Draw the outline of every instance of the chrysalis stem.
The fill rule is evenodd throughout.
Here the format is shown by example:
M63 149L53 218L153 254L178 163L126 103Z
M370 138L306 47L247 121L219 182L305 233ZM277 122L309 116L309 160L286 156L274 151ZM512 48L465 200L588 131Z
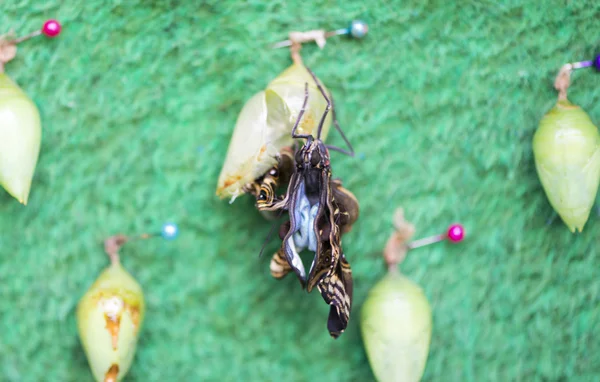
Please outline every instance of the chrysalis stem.
M290 52L291 58L294 63L295 64L299 65L303 65L303 61L300 54L300 51L302 47L301 43L293 42L290 47Z
M555 80L554 86L559 93L558 97L559 101L567 100L567 91L570 84L570 76L572 71L577 69L586 68L593 66L593 60L587 60L579 62L572 63L568 63L562 66Z
M405 259L408 249L401 239L397 232L393 232L387 242L383 254L386 265L389 273L398 273L398 265Z
M407 252L410 248L407 244L408 240L413 236L415 229L413 225L405 220L402 209L398 208L395 213L394 218L394 224L396 231L392 233L388 241L384 250L383 256L389 272L393 273L398 272L398 265L402 263L406 257Z
M129 240L125 235L116 235L111 237L110 237L104 241L104 245L105 251L109 258L112 264L118 264L120 260L118 252L121 247Z
M0 36L0 73L4 73L4 64L12 60L16 55L17 48L15 40L11 38L11 34L7 35Z
M567 100L567 90L570 84L570 75L573 68L573 64L564 64L561 68L555 80L554 86L559 93L558 96L558 100L561 101Z

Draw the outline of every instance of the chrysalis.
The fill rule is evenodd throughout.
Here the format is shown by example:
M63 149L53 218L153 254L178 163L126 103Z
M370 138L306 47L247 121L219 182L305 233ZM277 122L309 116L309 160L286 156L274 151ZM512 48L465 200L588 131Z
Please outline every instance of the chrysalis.
M397 265L404 260L408 250L445 240L456 243L464 240L464 228L459 224L452 224L445 234L422 239L408 243L415 230L413 225L405 221L402 209L398 209L395 214L394 222L396 230L391 236L384 251L384 256L389 272L371 289L361 310L360 326L367 355L374 375L379 382L418 382L422 378L428 357L432 330L432 311L428 300L421 287L400 272Z
M0 174L0 184L7 192L21 203L26 205L29 197L31 185L39 154L41 142L41 123L38 108L22 89L4 73L4 65L15 57L17 50L17 44L30 38L43 34L49 37L56 37L61 31L61 25L55 20L48 20L41 30L19 39L14 38L10 35L0 36Z
M216 193L222 199L229 198L231 203L240 195L248 192L253 193L259 188L262 178L272 172L276 173L280 154L289 152L294 141L290 133L294 123L297 119L304 100L304 85L309 83L309 100L303 118L302 124L298 130L298 134L311 134L319 122L319 118L326 107L326 100L319 96L319 91L303 63L299 53L303 42L315 41L321 49L325 46L327 37L343 35L356 39L363 39L367 34L369 29L365 21L353 20L347 27L329 32L322 30L313 30L305 32L289 32L290 39L274 44L271 48L289 47L293 64L270 83L265 90L257 93L246 103L238 117L225 160L219 176ZM321 135L321 140L325 142L332 122L332 115L326 118ZM283 179L275 177L271 179L276 186L291 174L283 174Z
M32 180L38 158L41 141L41 126L40 117L37 107L25 93L4 73L0 73L0 184L7 192L25 206L28 200Z
M379 382L395 382L399 381L412 382L420 381L424 371L429 351L432 326L432 315L429 303L421 287L399 272L390 272L373 287L369 293L361 311L361 328L363 339L368 357L373 373Z
M233 200L244 193L243 189L245 185L264 175L276 164L280 152L284 149L291 146L293 142L290 132L301 108L304 96L304 86L306 82L313 84L311 76L302 65L293 64L270 83L265 90L257 93L247 101L239 114L219 178L216 193L221 198L229 198ZM311 133L314 127L318 126L318 118L327 105L315 85L309 85L309 100L301 128L303 133ZM327 136L331 123L331 117L327 118L323 131L323 138Z
M600 135L597 128L586 113L578 106L569 102L566 96L566 91L570 69L564 67L557 79L557 88L560 92L559 99L555 106L543 117L533 138L533 149L536 168L541 182L549 201L571 232L577 231L582 232L588 218L596 197L600 179Z
M111 260L110 266L104 270L79 302L77 309L77 320L79 336L95 379L99 382L120 382L130 369L136 350L139 333L144 319L145 309L144 295L139 284L121 265L117 251L126 239L120 235L106 241L106 248Z

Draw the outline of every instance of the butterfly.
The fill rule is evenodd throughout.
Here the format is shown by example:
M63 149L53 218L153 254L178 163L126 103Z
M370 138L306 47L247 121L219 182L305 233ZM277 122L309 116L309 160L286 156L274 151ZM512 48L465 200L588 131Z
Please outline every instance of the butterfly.
M288 220L280 226L279 235L282 240L282 246L273 256L270 266L272 276L279 279L294 271L302 286L310 292L316 287L330 308L327 327L332 337L338 338L347 327L351 312L353 284L351 267L342 250L341 241L342 234L348 232L358 217L358 202L352 193L344 188L340 180L332 179L329 149L354 156L353 149L338 125L333 107L334 124L348 145L350 152L324 144L320 138L324 122L334 102L328 98L323 88L312 71L307 67L319 90L327 102L327 106L320 120L316 138L311 134L296 134L308 101L308 83L305 83L305 91L304 104L292 129L292 138L306 139L305 143L294 153L293 170L285 196L279 197L275 196L275 182L270 178L262 179L257 194L257 208L261 211L288 211ZM300 257L303 250L314 252L314 258L308 274Z

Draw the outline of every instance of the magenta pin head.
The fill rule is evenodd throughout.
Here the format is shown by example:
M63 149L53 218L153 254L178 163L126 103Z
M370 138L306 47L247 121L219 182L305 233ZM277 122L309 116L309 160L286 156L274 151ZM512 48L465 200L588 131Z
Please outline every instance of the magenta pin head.
M428 245L446 240L456 243L460 242L464 239L465 233L464 227L460 224L456 223L449 226L445 234L441 234L413 241L407 244L408 249L412 249Z
M56 20L52 19L46 21L43 25L42 29L42 33L48 37L52 38L57 36L61 33L62 28L61 24Z
M449 226L449 227L446 234L447 238L452 242L457 243L463 240L465 235L465 231L463 226L460 224L453 224Z

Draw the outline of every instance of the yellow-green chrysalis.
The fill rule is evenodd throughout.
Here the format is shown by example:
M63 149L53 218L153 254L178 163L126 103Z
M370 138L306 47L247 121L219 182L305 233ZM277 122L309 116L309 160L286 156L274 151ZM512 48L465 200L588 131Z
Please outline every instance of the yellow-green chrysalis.
M308 102L297 132L299 134L311 134L314 128L318 126L320 118L327 105L312 77L302 62L299 52L304 42L315 41L319 47L323 48L327 38L338 35L348 35L356 39L365 38L369 29L367 24L360 20L353 20L347 28L330 32L321 29L304 32L292 32L287 36L291 39L274 44L272 48L289 47L293 64L271 81L265 90L257 93L245 104L239 115L218 180L216 195L221 198L230 198L230 202L248 191L244 188L264 175L276 165L281 152L288 149L295 142L291 135L291 131L304 102L304 86L308 83ZM333 120L331 112L324 121L320 139L325 142ZM322 82L318 80L325 92L330 93Z
M588 218L596 197L600 179L600 135L597 128L586 113L578 106L574 105L565 98L559 101L541 120L533 139L533 149L536 168L541 182L549 201L571 232L582 232Z
M112 245L113 250L107 250L111 259L111 265L104 270L79 302L77 309L77 320L79 336L85 352L94 377L97 382L120 382L130 369L136 350L139 333L144 319L145 309L144 295L140 286L137 282L121 265L117 252L118 248L125 241L120 237L115 237L115 242L106 241Z
M62 27L57 20L50 19L45 22L41 29L21 38L15 38L11 35L0 36L0 184L6 191L20 202L26 206L29 197L31 185L39 154L41 142L41 128L40 115L37 107L21 88L4 73L4 65L15 57L17 50L17 44L36 36L44 35L52 39L61 33Z
M409 248L416 248L416 244L410 247L406 243L414 232L414 227L404 220L403 211L398 209L395 215L396 232L391 235L384 251L384 257L388 267L388 272L370 291L361 309L360 326L364 345L373 374L378 382L417 382L421 380L428 359L432 328L432 311L428 300L422 289L399 271L398 266L404 259ZM425 245L441 240L436 236L434 241L429 238L420 240Z
M16 54L16 47L0 36L0 184L7 192L21 203L27 205L31 184L39 154L41 139L41 128L40 115L37 107L21 88L3 72L3 63Z
M302 64L294 63L274 79L265 90L257 93L248 100L239 114L219 178L216 193L221 198L235 198L244 193L243 186L262 176L277 163L277 157L281 150L292 145L294 141L290 133L303 104L305 83L309 83L309 100L298 133L309 135L318 124L319 119L326 107L326 101L321 95L310 74ZM322 133L322 140L325 141L331 125L331 115L326 118Z
M391 272L386 275L371 289L361 311L360 324L364 344L373 373L379 382L419 382L423 374L428 356L432 326L432 315L429 303L422 289L415 283L399 272Z

